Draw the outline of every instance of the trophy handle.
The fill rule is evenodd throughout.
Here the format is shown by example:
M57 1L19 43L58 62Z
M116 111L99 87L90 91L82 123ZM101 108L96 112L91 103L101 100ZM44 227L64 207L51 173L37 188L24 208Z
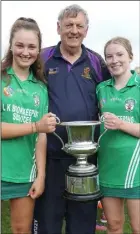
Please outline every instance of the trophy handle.
M64 149L64 143L60 136L54 132L52 133L61 141L62 145L62 149ZM59 118L54 114L54 116L56 119L57 124L59 125L61 122Z
M105 129L103 133L100 135L98 140L97 143L99 145L100 140L102 136L106 133L107 129Z
M97 143L99 145L100 140L105 133L107 132L107 129L105 129L103 133L100 135L98 140ZM100 122L104 122L104 115L102 115L100 116L99 117Z
M56 119L57 124L61 124L59 123L61 122L59 118L60 117L54 116Z
M98 115L99 117L99 121L102 122L104 122L104 115L100 115L102 116Z
M64 149L64 143L60 136L57 136L59 135L54 132L52 133L61 141L62 145L62 149Z

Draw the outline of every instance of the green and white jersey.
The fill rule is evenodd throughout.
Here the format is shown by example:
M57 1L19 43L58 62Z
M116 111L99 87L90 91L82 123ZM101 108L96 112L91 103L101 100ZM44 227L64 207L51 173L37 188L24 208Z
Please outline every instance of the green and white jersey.
M21 81L15 74L12 68L8 68L7 73L9 75L10 81L8 85L3 78L2 81L2 92L1 115L1 122L20 124L34 122L40 120L44 114L48 112L48 94L47 90L45 86L41 81L37 81L31 72L27 80ZM37 133L11 139L2 139L2 180L9 182L22 183L31 182L35 180L36 176L36 168L35 151L35 147L38 135Z
M98 155L99 177L101 186L113 188L130 188L140 186L140 139L121 131L117 130L108 130L102 137L100 141L100 146ZM101 115L105 112L109 112L113 113L123 120L128 122L135 123L140 123L140 76L133 71L132 70L132 75L125 87L117 91L114 86L114 78L101 83L97 87L97 93ZM102 122L101 127L101 134L104 130L104 125Z

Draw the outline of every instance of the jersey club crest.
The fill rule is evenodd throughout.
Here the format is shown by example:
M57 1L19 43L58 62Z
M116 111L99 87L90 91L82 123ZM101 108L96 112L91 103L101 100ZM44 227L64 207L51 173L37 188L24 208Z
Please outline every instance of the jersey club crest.
M128 111L132 111L134 108L136 101L133 99L129 99L125 100L125 109Z

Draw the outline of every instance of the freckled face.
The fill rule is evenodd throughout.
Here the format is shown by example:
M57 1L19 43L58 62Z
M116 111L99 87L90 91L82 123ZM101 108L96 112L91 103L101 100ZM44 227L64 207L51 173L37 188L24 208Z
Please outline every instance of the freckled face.
M129 55L127 51L122 45L114 43L110 43L106 48L105 54L106 56L106 63L110 72L113 76L120 76L129 70L130 70L130 63L132 60Z
M12 41L12 45L11 47L13 55L13 63L17 66L21 68L29 68L36 60L38 55L39 49L39 42L37 34L37 32L30 30L21 29L15 33Z

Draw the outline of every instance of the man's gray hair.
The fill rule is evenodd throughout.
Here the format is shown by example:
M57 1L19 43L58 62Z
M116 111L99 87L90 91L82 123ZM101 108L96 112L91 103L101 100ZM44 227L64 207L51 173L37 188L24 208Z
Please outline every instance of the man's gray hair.
M81 7L79 5L75 4L74 4L72 5L71 5L60 11L60 12L58 16L58 21L64 20L62 19L65 17L70 17L68 16L73 17L77 17L78 13L80 13L80 12L84 14L86 21L87 26L89 24L89 20L87 12Z

